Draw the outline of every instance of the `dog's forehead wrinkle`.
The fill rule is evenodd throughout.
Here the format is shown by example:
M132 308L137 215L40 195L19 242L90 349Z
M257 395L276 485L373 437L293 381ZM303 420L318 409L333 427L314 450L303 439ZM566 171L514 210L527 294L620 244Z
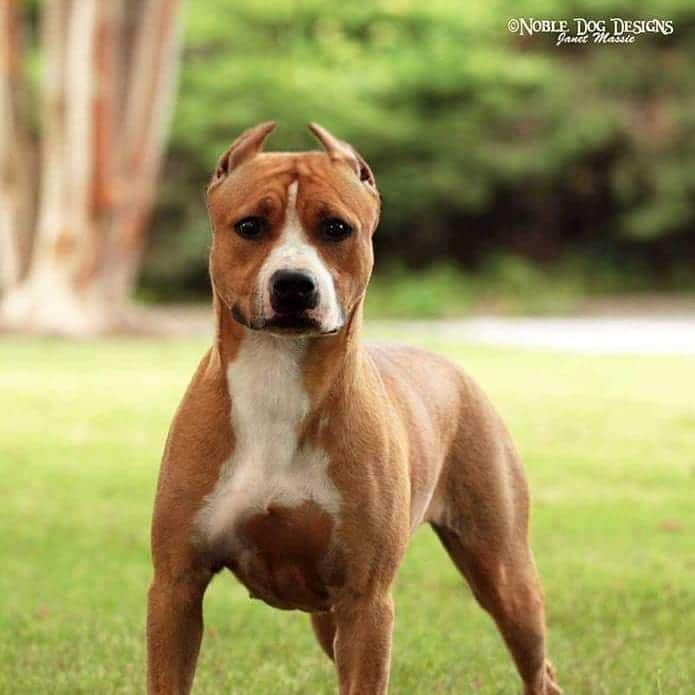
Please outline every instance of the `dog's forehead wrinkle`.
M320 195L313 195L308 192L305 194L310 197L320 214L331 214L339 211L343 214L346 214L342 211L351 211L357 207L358 191L351 189L347 191L343 190L335 182L322 178L315 180L308 179L305 183L310 184L315 183L319 184L322 191ZM305 185L304 190L306 191L310 186Z
M328 199L319 200L320 204L333 210L338 206L342 208L350 209L355 206L362 192L361 185L350 171L336 164L323 152L273 152L260 154L245 166L248 167L243 173L246 180L265 188L267 184L275 197L283 195L296 181L299 191L293 198L295 206L299 198L301 207L302 193L317 203L317 195L328 195ZM334 195L335 201L329 201Z
M258 184L268 181L291 180L299 178L324 183L334 176L342 174L342 168L335 165L325 153L316 151L308 151L304 152L279 152L261 153L244 165L244 170L240 169L238 173L248 179L252 177Z

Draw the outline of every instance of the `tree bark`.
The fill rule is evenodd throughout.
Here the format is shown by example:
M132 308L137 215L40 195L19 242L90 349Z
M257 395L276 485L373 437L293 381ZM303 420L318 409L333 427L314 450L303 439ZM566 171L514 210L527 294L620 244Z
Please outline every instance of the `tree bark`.
M177 77L179 45L179 0L151 0L144 8L140 26L134 38L133 60L129 67L125 105L121 168L121 187L122 195L114 226L114 254L109 254L110 264L108 275L110 291L113 297L127 297L134 283L143 252L145 235L165 147Z
M175 83L178 43L179 0L53 0L44 3L42 20L44 121L42 130L40 202L31 262L24 274L9 273L2 305L4 323L14 328L78 336L130 329L128 301L140 262L148 218L154 200ZM4 124L10 120L3 109L0 130L10 132ZM12 228L31 229L26 222L17 222ZM6 244L10 237L2 230Z
M22 33L17 0L0 0L0 35L4 39L0 47L0 292L12 292L26 276L32 247L31 230L33 223L34 196L32 182L33 152L26 126L26 106L27 92L21 68L21 55Z

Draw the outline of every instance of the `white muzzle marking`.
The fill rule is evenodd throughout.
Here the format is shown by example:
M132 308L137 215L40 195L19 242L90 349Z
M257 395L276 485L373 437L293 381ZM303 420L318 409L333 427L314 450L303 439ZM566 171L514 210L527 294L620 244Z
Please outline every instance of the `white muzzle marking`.
M287 189L288 196L285 223L279 239L261 267L258 278L259 314L267 319L272 318L274 314L270 301L270 279L277 270L305 271L313 275L317 284L319 299L317 306L306 312L306 316L316 321L322 333L334 332L342 328L343 314L338 301L333 277L308 237L300 222L296 208L298 182L294 181Z

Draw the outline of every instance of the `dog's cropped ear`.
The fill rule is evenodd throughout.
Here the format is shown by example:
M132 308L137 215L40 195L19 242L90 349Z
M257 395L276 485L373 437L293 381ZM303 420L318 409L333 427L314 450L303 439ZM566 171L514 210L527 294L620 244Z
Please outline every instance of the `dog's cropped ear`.
M219 159L207 190L209 191L227 177L232 170L246 160L259 153L263 148L264 142L277 125L274 121L267 121L245 131L238 137Z
M321 126L313 122L308 124L308 128L321 144L327 153L332 159L346 161L355 171L361 181L376 189L376 185L374 176L368 164L352 145L338 139Z

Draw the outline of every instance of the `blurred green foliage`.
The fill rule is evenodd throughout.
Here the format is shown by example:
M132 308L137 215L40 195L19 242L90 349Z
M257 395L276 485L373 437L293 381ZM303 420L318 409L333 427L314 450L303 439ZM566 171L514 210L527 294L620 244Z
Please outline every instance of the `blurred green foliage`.
M695 255L695 4L684 0L618 1L603 0L461 3L457 0L393 0L326 2L315 0L202 0L188 3L184 58L170 153L143 280L145 287L162 295L203 290L206 286L206 250L210 236L201 191L219 154L243 128L271 118L280 124L269 146L280 150L315 147L304 126L314 119L355 145L372 165L385 203L382 223L376 238L377 270L394 262L420 268L445 260L479 272L503 254L530 260L537 266L580 263L595 282L607 276L611 289L620 289L622 277L631 286L669 288L689 278ZM676 29L672 35L644 34L632 45L555 47L552 35L521 37L506 30L512 17L671 19ZM639 267L640 279L630 276Z
M498 252L486 258L475 272L463 272L453 264L436 261L416 273L402 265L390 265L387 272L378 273L372 281L366 300L366 315L371 318L426 319L450 318L472 313L552 315L580 312L594 295L645 292L655 288L643 266L635 261L625 262L619 266L607 259L605 264L595 263L590 256L573 255L542 267L518 256ZM692 291L694 287L691 277L678 278L680 287Z

